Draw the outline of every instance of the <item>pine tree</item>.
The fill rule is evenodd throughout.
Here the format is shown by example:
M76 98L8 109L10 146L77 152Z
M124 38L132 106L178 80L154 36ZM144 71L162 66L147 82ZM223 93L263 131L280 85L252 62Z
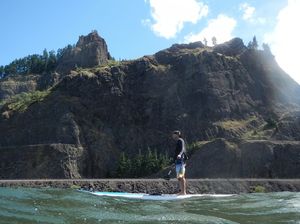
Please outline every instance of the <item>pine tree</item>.
M131 168L130 159L128 158L127 157L123 151L122 154L121 154L117 169L117 175L120 177L129 177Z
M46 71L48 66L49 55L47 49L44 49L42 59L42 64L44 64L44 71Z
M0 79L4 77L5 75L4 70L4 66L0 66Z
M49 72L54 71L55 67L56 69L57 64L57 60L56 56L55 51L51 51L50 50L49 55L46 71Z
M252 40L252 42L251 40L248 44L248 48L251 49L257 50L258 46L258 43L255 35Z
M255 35L253 38L252 45L253 49L257 49L258 47L258 43Z

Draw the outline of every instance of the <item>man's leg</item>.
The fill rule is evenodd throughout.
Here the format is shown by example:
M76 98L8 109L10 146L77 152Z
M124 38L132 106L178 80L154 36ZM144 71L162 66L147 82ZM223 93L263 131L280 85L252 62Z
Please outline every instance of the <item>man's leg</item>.
M182 192L185 196L186 194L186 180L184 176L182 179L182 188L183 190Z
M184 177L180 178L178 178L180 189L180 193L178 194L182 195L185 195L186 193L186 181Z

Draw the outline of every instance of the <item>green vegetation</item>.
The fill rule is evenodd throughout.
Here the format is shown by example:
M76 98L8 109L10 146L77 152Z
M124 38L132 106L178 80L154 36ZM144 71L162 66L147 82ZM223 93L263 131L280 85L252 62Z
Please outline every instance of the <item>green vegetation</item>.
M226 130L231 130L235 131L241 129L241 128L245 128L249 123L257 119L255 116L252 116L245 120L228 120L217 122L215 124Z
M74 184L69 187L72 189L78 189L82 188L78 185Z
M248 44L248 48L252 49L257 50L258 46L258 42L257 41L256 36L254 36L252 42L251 40Z
M265 130L270 129L277 128L277 121L276 120L272 118L268 118L266 121L267 123L264 127Z
M115 59L110 59L105 63L98 66L96 66L92 68L79 68L81 67L76 68L76 73L77 71L80 75L83 71L90 73L99 74L99 73L104 74L111 75L111 74L109 70L111 67L118 66L125 62L125 60L119 61L113 60Z
M108 60L107 64L104 64L104 66L112 67L117 66L119 66L121 62L120 61L112 60Z
M253 187L251 191L253 193L265 193L266 192L266 188L262 186L258 185L254 187Z
M132 158L130 158L123 152L120 157L117 170L117 177L126 178L131 178L144 177L155 173L166 167L171 163L171 159L166 155L160 154L158 155L156 150L153 151L149 148L147 153L143 155L140 151L139 154Z
M37 54L29 55L23 58L17 59L13 61L9 64L5 66L0 66L0 78L2 78L10 75L14 75L39 74L46 72L50 72L54 71L57 66L58 62L63 56L65 54L69 52L75 47L71 45L69 45L64 48L60 49L59 48L56 54L53 50L48 52L45 48L42 55Z
M80 75L88 77L94 77L95 75L95 71L94 73L91 69L78 67L77 69L76 67L76 71L71 71L71 74L76 75Z
M226 141L225 143L227 147L231 150L235 150L238 149L237 143L236 145L235 143L230 141Z
M1 77L3 77L14 74L19 74L23 75L32 73L35 74L46 72L54 71L56 67L57 63L57 56L54 51L47 52L46 48L43 52L43 55L33 54L34 55L29 55L23 58L15 60L8 65L4 66L5 67L0 68Z
M276 131L278 127L278 123L275 119L271 118L270 118L268 119L267 119L265 123L264 123L259 127L254 130L247 132L243 135L243 139L256 140L265 140L270 138Z
M248 132L245 133L242 137L243 139L250 140L263 140L270 139L268 138L272 135L273 131L271 130L263 130L263 128L261 127L255 130L252 130Z
M2 105L7 104L8 109L11 110L20 112L24 112L29 106L37 102L41 102L42 101L49 95L50 91L50 88L49 90L43 91L36 91L28 93L24 93L18 94L6 101L2 101L1 103Z
M211 141L196 141L198 142L194 142L190 144L187 144L186 147L187 152L188 156L190 156L196 151L200 149L206 144L210 142Z

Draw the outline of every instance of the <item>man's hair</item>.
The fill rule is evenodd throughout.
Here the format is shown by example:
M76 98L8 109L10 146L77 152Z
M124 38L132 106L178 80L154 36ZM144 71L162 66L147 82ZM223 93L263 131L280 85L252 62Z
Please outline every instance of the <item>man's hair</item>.
M175 134L180 137L181 137L181 132L179 130L175 130L174 132L173 130L173 134Z

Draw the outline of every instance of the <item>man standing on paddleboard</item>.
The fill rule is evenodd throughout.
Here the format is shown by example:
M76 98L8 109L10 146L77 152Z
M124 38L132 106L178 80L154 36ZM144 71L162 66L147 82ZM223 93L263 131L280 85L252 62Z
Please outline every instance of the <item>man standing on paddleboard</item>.
M185 143L181 135L181 132L177 130L172 133L172 137L176 142L176 147L174 157L175 166L176 170L176 175L179 182L180 187L180 191L179 195L185 195L186 193L186 187L185 170L187 155L186 157L186 152Z

